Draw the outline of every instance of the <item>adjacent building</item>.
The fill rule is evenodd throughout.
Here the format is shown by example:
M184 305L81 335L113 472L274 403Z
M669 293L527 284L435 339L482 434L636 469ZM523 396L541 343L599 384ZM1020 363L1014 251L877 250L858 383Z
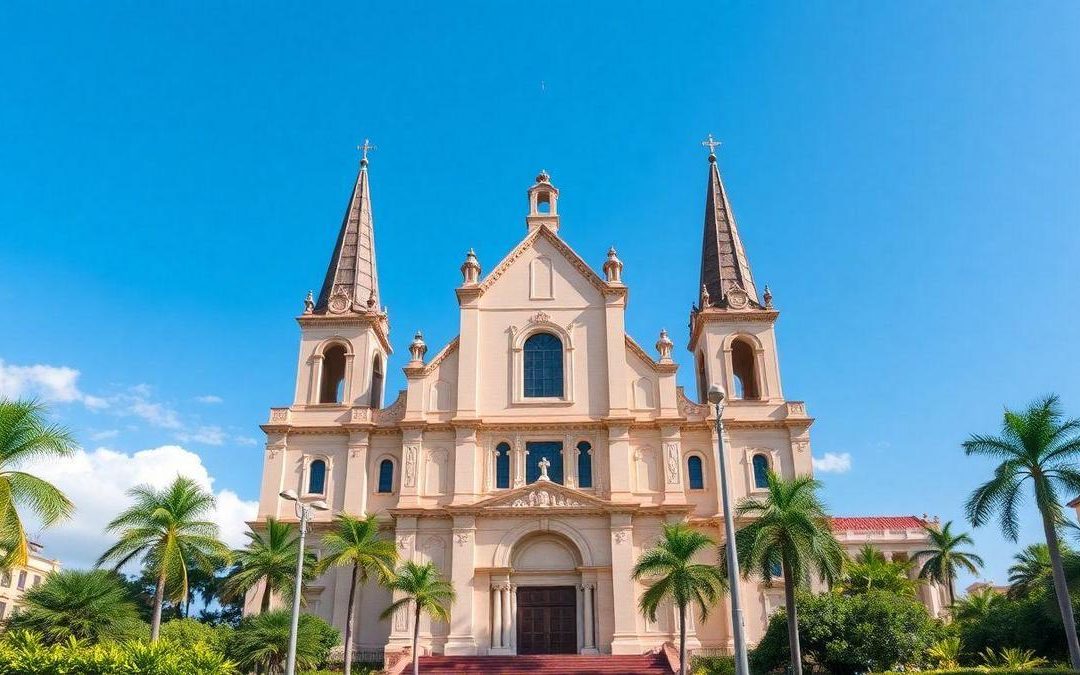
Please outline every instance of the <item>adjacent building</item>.
M708 155L699 284L685 293L693 302L686 362L697 384L689 395L676 382L675 344L663 329L639 341L624 329L630 294L616 249L578 253L562 228L558 188L543 171L526 191L521 241L488 269L471 249L461 265L461 284L452 290L459 305L459 334L446 344L429 346L418 332L407 347L406 388L389 401L384 396L386 369L392 352L388 319L379 290L368 161L362 162L319 295L309 295L302 312L294 398L288 406L270 410L257 529L267 517L295 520L293 504L278 497L286 488L351 514L377 514L403 559L433 562L458 590L449 625L420 619L421 647L430 654L640 653L677 637L676 612L669 606L653 622L636 611L643 586L631 580L631 569L641 552L654 544L664 523L685 520L723 540L714 411L702 401L710 383L725 387L726 466L735 499L762 493L769 469L789 478L812 473L809 413L805 403L784 393L777 349L777 311L769 290L756 282L713 154ZM357 599L357 649L401 649L411 643L411 617L405 612L383 622L377 617L391 600L385 590L369 584ZM875 542L897 556L913 550L921 524L909 519L837 519L837 531L846 543ZM306 591L308 609L343 627L350 573L330 570ZM782 586L741 581L750 640L761 637L769 614L783 603ZM719 607L706 620L691 615L689 643L692 648L731 648L732 634L727 607ZM330 525L333 513L317 513L313 541Z
M0 619L6 619L23 606L23 596L26 591L37 586L51 573L60 569L61 563L57 560L53 560L42 555L42 545L30 541L27 564L23 566L16 566L9 570L0 572Z

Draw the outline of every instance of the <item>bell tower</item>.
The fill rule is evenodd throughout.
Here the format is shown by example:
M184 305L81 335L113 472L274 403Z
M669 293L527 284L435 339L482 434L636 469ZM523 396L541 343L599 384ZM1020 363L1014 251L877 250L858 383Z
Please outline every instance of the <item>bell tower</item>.
M772 296L767 286L760 300L750 266L718 167L715 149L719 144L711 135L702 144L710 149L698 298L690 316L691 335L689 349L693 353L699 401L703 401L710 385L716 383L724 388L730 402L778 402L783 400L776 349L774 325L779 313L772 307Z
M298 319L302 333L294 407L328 406L380 408L385 405L384 396L386 361L391 352L387 312L380 303L367 154L375 147L366 140L358 148L362 154L359 169L321 289L316 299L309 292L302 315Z

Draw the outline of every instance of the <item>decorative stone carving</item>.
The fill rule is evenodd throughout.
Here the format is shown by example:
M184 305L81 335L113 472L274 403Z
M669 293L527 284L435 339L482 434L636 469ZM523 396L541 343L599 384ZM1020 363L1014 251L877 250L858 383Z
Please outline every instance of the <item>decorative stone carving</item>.
M764 292L763 296L764 302L764 307L767 309L773 309L773 296L771 292L770 288L767 284L764 288Z
M531 508L535 507L540 508L561 507L566 508L583 507L585 504L568 496L552 491L542 489L530 491L527 495L521 495L508 504L511 508Z
M416 465L418 450L418 446L406 446L404 450L405 459L404 466L404 487L416 487L416 475L417 469Z
M626 530L618 530L613 533L613 537L615 544L623 544L627 542L629 538L629 532Z
M747 307L749 303L749 296L746 291L733 282L728 288L726 292L727 305L733 309L743 309Z
M328 309L331 313L340 314L349 310L351 306L351 299L347 293L341 289L337 289L330 297L328 303Z
M550 315L543 311L539 311L531 317L528 322L533 324L540 323L550 323Z
M805 402L799 401L786 401L787 417L805 417L807 414Z
M474 251L471 247L466 255L466 258L460 269L463 277L463 285L468 286L475 286L479 281L481 273L481 267Z
M310 289L305 297L304 304L304 310L303 312L306 316L313 313L315 303L314 302L313 293Z
M422 331L417 331L409 348L412 365L423 365L423 359L427 351L427 346L423 339Z
M659 338L655 346L657 351L659 354L661 362L670 362L672 359L673 342L669 337L666 329L662 329L659 334Z
M396 542L397 549L403 554L405 553L411 544L412 540L412 535L402 535L397 537Z
M701 305L702 309L707 308L711 306L711 302L710 295L707 288L704 283L701 288Z
M681 483L680 459L679 455L680 451L679 443L675 442L668 442L663 444L666 459L667 479L668 484L677 485Z
M709 408L708 404L701 404L690 401L686 396L683 388L678 386L677 393L677 407L680 414L689 419L703 419L708 416Z
M355 424L363 424L370 423L371 419L371 409L368 407L353 407L350 412L350 423Z
M469 543L471 535L469 531L459 531L454 534L455 541L459 546Z
M406 390L401 390L396 400L389 407L373 411L372 415L375 423L393 423L401 421L404 417L406 404Z
M268 443L266 447L269 459L274 459L278 454L286 449L286 444L283 442L279 442L277 443Z
M623 264L617 255L616 249L612 246L609 250L603 268L607 282L616 284L621 283L621 273L623 269Z
M270 424L281 424L289 422L289 415L290 409L286 407L281 408L271 408L270 415Z

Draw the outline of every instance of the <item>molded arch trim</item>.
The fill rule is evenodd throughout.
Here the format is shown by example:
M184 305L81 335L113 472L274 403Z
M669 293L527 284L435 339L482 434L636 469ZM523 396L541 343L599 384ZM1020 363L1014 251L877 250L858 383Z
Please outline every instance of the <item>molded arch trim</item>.
M595 565L594 557L587 540L573 527L559 519L549 519L545 530L534 520L529 520L504 535L495 550L492 566L498 568L510 568L513 550L519 541L529 536L540 533L553 533L561 535L576 547L582 566L589 567Z

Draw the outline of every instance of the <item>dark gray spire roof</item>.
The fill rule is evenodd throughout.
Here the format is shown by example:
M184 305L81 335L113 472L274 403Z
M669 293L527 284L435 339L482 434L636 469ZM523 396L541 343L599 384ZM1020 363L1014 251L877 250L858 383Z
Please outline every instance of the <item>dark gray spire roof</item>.
M707 291L710 305L718 307L729 307L728 295L733 286L741 289L754 307L761 307L748 258L740 238L724 185L719 173L715 155L709 154L709 174L704 225L699 292Z
M343 219L337 240L315 308L315 314L330 312L334 313L379 311L379 292L375 252L374 229L366 157L361 163L353 191Z

